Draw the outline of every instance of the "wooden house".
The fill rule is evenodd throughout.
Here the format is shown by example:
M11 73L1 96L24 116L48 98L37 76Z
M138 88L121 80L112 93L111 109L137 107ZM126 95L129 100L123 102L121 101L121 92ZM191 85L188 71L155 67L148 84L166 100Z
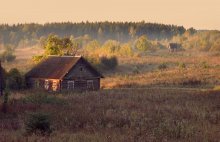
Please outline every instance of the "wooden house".
M1 64L1 60L0 63L0 96L4 95L3 94L3 70Z
M49 56L49 57L40 63L31 70L25 75L27 84L28 87L33 88L42 88L49 91L74 90L96 90L100 89L100 79L104 77L94 68L93 68L91 64L86 61L83 57L79 56Z

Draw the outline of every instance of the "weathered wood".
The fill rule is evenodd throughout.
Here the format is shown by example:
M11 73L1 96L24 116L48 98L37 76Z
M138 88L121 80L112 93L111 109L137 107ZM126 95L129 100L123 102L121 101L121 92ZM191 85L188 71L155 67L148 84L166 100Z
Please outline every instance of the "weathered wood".
M36 88L44 88L44 89L49 91L53 91L70 90L70 91L75 90L96 90L100 89L100 78L103 76L97 72L85 59L81 58L66 72L66 75L61 78L56 79L46 78L34 78L28 77L27 79L27 83L29 87ZM53 71L56 72L58 72L58 70Z
M3 94L3 73L1 64L1 60L0 63L0 96L4 95Z

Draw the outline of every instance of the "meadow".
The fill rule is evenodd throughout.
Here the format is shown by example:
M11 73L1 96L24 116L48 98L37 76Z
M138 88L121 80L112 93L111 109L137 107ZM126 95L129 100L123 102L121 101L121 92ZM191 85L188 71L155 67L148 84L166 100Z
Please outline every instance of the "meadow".
M6 142L15 141L25 141L54 142L58 141L95 142L141 142L145 141L154 142L169 141L174 142L178 141L219 142L220 138L220 93L218 85L220 84L220 70L219 53L192 52L186 51L174 53L170 53L166 50L162 50L155 52L150 52L143 56L123 57L118 58L119 64L115 70L103 70L102 72L105 77L101 82L101 90L93 92L75 92L49 93L37 90L32 90L14 91L10 93L7 109L7 113L0 112L0 141ZM50 119L52 133L49 135L41 135L37 133L27 134L26 129L26 122L29 115L34 112L48 114ZM31 61L31 57L43 51L36 48L35 50L23 49L16 49L17 59L11 63L4 63L3 66L8 70L14 66L23 72L28 70L34 65ZM3 104L3 96L0 100L0 104Z
M175 89L145 88L147 89L119 89L103 90L96 92L70 93L49 94L41 92L37 93L33 91L16 92L11 95L8 105L8 110L7 114L1 113L0 130L0 141L6 142L13 141L65 141L94 142L98 141L102 142L117 141L141 141L198 141L203 142L207 141L218 142L220 138L220 107L219 105L220 99L218 91L207 91ZM44 136L35 134L30 135L26 135L25 124L26 119L31 112L41 112L49 114L53 132L49 135Z

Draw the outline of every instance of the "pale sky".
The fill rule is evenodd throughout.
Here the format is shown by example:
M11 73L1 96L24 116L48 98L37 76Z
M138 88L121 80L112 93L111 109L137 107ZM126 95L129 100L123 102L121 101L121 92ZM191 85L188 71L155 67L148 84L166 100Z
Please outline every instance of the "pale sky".
M36 23L57 22L65 22L70 21L70 22L93 21L138 21L153 22L167 24L173 24L186 27L186 28L193 27L197 29L216 29L220 30L220 0L0 0L0 23L7 23L11 24L18 23L28 23L32 22Z

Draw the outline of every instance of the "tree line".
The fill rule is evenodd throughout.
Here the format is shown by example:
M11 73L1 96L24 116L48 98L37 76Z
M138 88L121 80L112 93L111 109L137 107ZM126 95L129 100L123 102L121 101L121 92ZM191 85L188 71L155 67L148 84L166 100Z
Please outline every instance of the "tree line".
M109 39L116 40L122 42L126 42L131 39L145 34L148 38L153 40L170 39L174 36L178 35L182 35L186 30L183 26L169 25L153 23L147 23L143 21L141 22L89 22L73 23L69 22L63 23L56 23L38 24L34 23L28 24L13 24L15 25L1 24L0 27L0 44L4 45L9 44L17 46L24 46L22 47L33 45L39 42L39 39L45 38L52 33L57 35L61 37L67 37L71 36L77 37L87 35L92 38L98 40L102 42Z

